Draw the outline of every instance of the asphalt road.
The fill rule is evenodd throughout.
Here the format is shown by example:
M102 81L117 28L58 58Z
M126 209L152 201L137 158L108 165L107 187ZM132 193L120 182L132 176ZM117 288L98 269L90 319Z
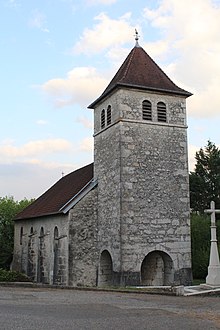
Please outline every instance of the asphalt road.
M85 291L58 289L41 289L10 287L0 287L0 329L3 330L33 330L43 329L50 330L67 330L71 329L84 330L107 330L111 329L128 330L150 329L177 330L185 329L190 330L203 330L220 329L220 297L183 297L156 295L128 293L120 293Z

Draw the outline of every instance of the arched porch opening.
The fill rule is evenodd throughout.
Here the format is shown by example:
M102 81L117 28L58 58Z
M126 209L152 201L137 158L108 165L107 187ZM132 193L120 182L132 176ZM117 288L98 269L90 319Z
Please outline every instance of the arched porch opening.
M106 250L105 250L101 253L100 260L98 275L98 286L111 286L113 283L113 272L112 259L110 253Z
M162 251L152 251L145 257L142 263L141 268L141 284L143 285L154 286L162 286L171 285L173 282L173 262L170 256L166 253Z

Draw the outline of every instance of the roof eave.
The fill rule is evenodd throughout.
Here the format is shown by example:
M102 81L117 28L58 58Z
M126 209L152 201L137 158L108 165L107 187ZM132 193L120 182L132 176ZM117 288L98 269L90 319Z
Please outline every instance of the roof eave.
M67 202L66 204L61 207L59 211L65 214L74 206L86 195L97 185L97 180L95 180L94 178L88 182L81 190L68 201Z
M75 205L87 194L97 185L97 180L96 180L93 178L76 194L59 209L58 211L54 212L47 213L25 217L18 217L14 219L14 221L23 220L33 219L45 217L50 216L60 215L64 215L67 214L70 209Z
M15 221L27 220L32 219L40 218L45 217L59 215L64 215L64 213L59 211L55 212L45 213L44 214L36 215L20 217L15 217L14 220Z
M187 98L193 95L193 94L187 91L180 89L176 91L174 90L165 89L145 86L132 84L124 83L118 83L115 85L107 91L105 92L98 98L92 103L87 107L90 109L94 109L96 105L102 101L105 98L112 92L116 89L119 89L120 87L127 88L131 88L150 91L160 93L164 93L174 95L182 96Z

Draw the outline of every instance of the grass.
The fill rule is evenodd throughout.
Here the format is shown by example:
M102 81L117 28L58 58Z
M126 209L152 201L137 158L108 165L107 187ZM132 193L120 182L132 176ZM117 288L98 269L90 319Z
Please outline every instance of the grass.
M205 279L193 279L193 285L197 285L204 284L205 283Z

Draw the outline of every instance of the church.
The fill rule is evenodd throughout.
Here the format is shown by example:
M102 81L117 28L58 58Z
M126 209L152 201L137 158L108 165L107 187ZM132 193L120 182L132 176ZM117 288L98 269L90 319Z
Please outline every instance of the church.
M138 43L138 36L136 33L136 44L104 91L88 108L94 109L94 163L85 166L63 177L15 218L15 227L13 269L26 273L32 281L46 284L68 286L94 286L181 285L190 285L192 280L191 263L190 217L186 110L186 99L192 94L174 84Z

